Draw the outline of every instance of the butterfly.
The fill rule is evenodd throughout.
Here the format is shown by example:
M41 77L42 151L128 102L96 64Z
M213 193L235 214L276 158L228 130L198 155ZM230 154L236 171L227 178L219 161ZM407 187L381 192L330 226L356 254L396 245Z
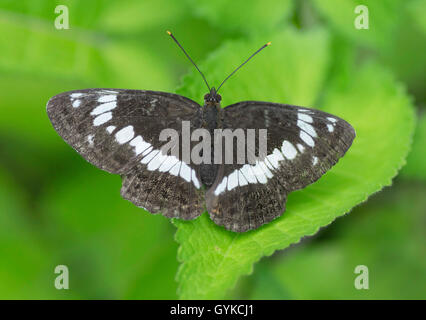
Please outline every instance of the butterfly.
M188 220L195 219L207 209L211 219L218 225L235 232L243 232L257 228L281 216L285 210L287 195L316 181L346 153L355 138L355 131L349 123L337 116L313 109L291 105L258 101L243 101L221 108L219 90L223 83L255 55L271 43L265 44L229 75L217 89L209 86L203 74L173 35L168 32L173 39L201 74L209 90L204 97L204 107L188 98L172 93L144 90L110 89L88 89L65 92L51 98L47 104L47 113L56 132L86 160L101 169L113 174L119 174L122 178L121 197L154 214L159 213L167 217ZM161 132L166 128L175 130L181 138L183 123L188 123L191 131L202 128L212 133L217 128L234 130L240 128L266 129L266 155L254 163L194 163L184 159L185 152L181 149L176 155L166 154L161 150L165 143L160 138ZM254 148L247 148L247 153L255 156L259 151L259 145L254 144ZM194 148L196 141L189 142L190 149Z

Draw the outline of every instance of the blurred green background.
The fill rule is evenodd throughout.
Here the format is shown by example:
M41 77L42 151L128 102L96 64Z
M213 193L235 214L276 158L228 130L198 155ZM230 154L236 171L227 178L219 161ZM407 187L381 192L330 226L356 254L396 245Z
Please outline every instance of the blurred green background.
M210 0L104 1L0 0L0 299L78 299L170 299L177 298L175 276L178 268L177 253L178 245L174 240L175 227L165 218L148 214L119 197L120 178L101 171L86 162L55 133L46 115L45 104L51 96L67 90L98 87L148 89L174 92L191 66L164 31L170 28L196 61L202 61L225 43L252 38L290 27L303 30L321 26L331 33L334 52L351 56L358 63L373 59L385 67L406 89L416 107L417 126L407 164L390 186L312 237L256 264L252 275L242 278L229 294L229 298L286 299L417 299L426 298L426 119L425 115L426 79L426 0L349 1L329 0L275 1ZM370 11L370 29L361 31L353 28L356 4L366 4ZM361 264L368 265L370 273L370 290L354 289L354 267ZM70 271L70 290L56 290L54 286L56 265L67 265ZM69 30L55 30L56 5L66 5L69 10ZM330 71L336 76L348 72L343 65Z

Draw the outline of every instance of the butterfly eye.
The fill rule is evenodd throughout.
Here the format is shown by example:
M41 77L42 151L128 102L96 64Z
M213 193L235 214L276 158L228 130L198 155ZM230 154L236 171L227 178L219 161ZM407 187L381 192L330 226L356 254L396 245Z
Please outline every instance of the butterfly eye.
M217 101L220 102L222 98L221 95L217 94Z
M205 94L204 99L204 100L208 100L210 95L209 94Z

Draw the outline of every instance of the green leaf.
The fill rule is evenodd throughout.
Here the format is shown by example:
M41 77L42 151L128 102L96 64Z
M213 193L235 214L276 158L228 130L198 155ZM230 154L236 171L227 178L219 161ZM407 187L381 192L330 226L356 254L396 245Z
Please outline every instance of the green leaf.
M408 10L412 18L417 24L424 34L426 34L426 21L424 17L426 13L426 2L422 0L413 0L409 2L408 6Z
M51 254L46 249L39 236L40 231L39 225L32 223L34 220L33 212L28 208L28 199L25 193L20 186L15 183L13 178L0 169L0 255L2 260L0 264L0 299L50 299L63 297L60 291L55 289L54 284L54 280L55 276L54 271L56 264ZM71 298L76 298L79 296L74 292L70 292L68 296Z
M240 291L238 298L246 299L249 297L254 300L268 300L279 299L286 300L291 299L291 295L288 291L284 284L278 281L276 276L273 271L272 267L269 266L269 260L259 263L255 268L255 274L248 279L252 279L252 286L247 288L243 291Z
M400 27L399 23L404 13L403 7L409 1L399 0L385 0L381 1L369 0L340 0L337 6L335 0L312 0L313 3L323 17L331 24L335 31L348 37L352 40L365 45L375 47L386 47L392 38L391 35ZM355 12L355 8L359 5L365 5L368 9L368 13L369 29L356 29L354 23L356 18L361 14Z
M98 19L108 7L110 1L106 0L93 0L89 3L84 0L67 0L65 3L59 0L23 0L19 1L9 0L3 0L1 4L1 11L10 13L13 12L18 14L14 17L21 20L30 20L37 25L42 20L48 21L52 23L59 14L54 12L57 5L66 5L69 10L69 20L71 28L75 27L84 29L85 28L94 29L97 24Z
M181 264L177 277L179 284L178 292L181 298L223 298L228 290L234 286L239 277L250 273L254 263L260 259L299 241L302 237L315 234L320 228L327 225L376 192L389 185L401 166L409 149L414 125L413 108L404 90L396 83L390 74L377 65L371 64L356 67L350 77L338 77L326 87L324 81L330 58L328 35L322 30L303 32L288 30L270 37L274 44L262 53L226 84L222 91L223 105L240 100L260 100L314 106L344 118L354 126L358 135L352 147L333 169L317 182L303 190L289 194L287 210L282 217L256 230L240 234L229 232L215 225L206 214L193 221L174 221L178 228L176 239L180 244L178 255ZM210 57L201 67L210 78L214 78L214 85L221 79L250 52L254 41L229 43ZM180 93L200 100L205 90L198 75L194 73L186 78ZM324 94L320 103L318 98Z
M411 0L384 0L380 1L370 0L341 0L337 6L335 0L311 0L320 15L333 31L361 49L359 53L359 57L373 56L381 63L393 71L396 77L404 82L411 93L420 101L425 100L425 91L423 87L424 79L424 71L426 67L426 59L422 56L426 49L426 34L417 21L420 17L424 22L424 15L422 9L422 5ZM364 5L368 7L369 21L369 29L356 29L354 25L355 18L359 15L353 11L359 5Z
M7 30L0 38L0 71L2 75L0 82L1 89L0 96L0 127L6 131L14 132L25 140L50 147L58 141L47 118L45 106L49 98L58 93L72 89L88 87L106 87L143 88L170 91L174 86L173 81L177 82L177 76L170 76L169 69L161 58L146 42L141 45L134 42L108 36L96 30L96 21L102 17L102 10L97 10L98 2L83 3L75 0L68 4L70 12L70 30L56 30L54 24L54 16L55 1L45 2L27 2L9 3L0 9L0 30ZM84 22L91 13L94 14L91 25ZM164 42L170 41L164 32ZM85 13L78 14L84 7ZM75 26L83 26L87 29L81 29Z
M107 6L99 20L99 26L102 26L102 30L109 30L112 34L120 33L127 34L148 29L160 28L163 33L165 33L165 28L172 22L176 21L176 18L181 18L186 11L185 5L184 7L181 2L167 0L145 1L124 0L119 2L115 2Z
M424 195L426 191L425 185L404 183L396 185L375 197L364 206L355 209L349 217L337 220L333 227L333 232L328 232L322 241L315 241L297 247L271 262L266 260L256 266L253 278L257 279L251 292L246 298L264 297L265 286L274 282L274 290L269 292L269 299L289 298L294 299L423 299L426 282L425 270L426 266L424 240L426 233L423 225L426 202ZM369 290L356 290L354 286L355 275L354 270L357 265L366 265L369 269Z
M29 17L23 17L13 12L0 11L0 29L9 31L0 39L0 49L2 53L0 60L0 70L7 72L16 72L40 75L54 76L59 78L78 79L87 83L105 86L123 86L134 87L141 86L166 90L172 86L165 66L154 52L148 50L149 44L142 46L128 41L115 39L89 30L82 30L71 28L67 30L55 30L53 20L40 20ZM151 77L140 77L141 72Z
M293 7L293 1L287 0L272 0L256 1L236 0L232 1L222 0L211 1L207 0L198 1L192 0L186 0L187 6L191 8L197 15L207 20L218 28L233 31L239 31L245 34L250 33L256 33L268 31L272 29L280 23L284 22L292 11Z
M426 147L426 115L422 114L419 119L414 136L412 148L407 158L407 164L402 170L400 175L404 178L410 179L421 180L426 181Z

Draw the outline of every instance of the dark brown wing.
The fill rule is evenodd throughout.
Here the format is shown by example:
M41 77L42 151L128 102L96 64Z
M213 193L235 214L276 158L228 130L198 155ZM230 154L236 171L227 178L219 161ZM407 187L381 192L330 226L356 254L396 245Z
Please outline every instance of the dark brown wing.
M138 206L143 207L153 213L162 212L164 216L192 219L202 213L204 205L198 166L182 161L182 152L176 157L159 151L165 142L159 139L161 131L166 128L175 130L181 135L183 121L190 121L191 129L199 128L201 108L196 102L175 94L152 91L112 89L87 89L62 93L52 98L47 105L47 113L55 129L61 137L88 161L103 170L123 176L122 196Z
M207 208L212 220L230 230L241 232L253 229L278 217L284 212L287 194L294 190L300 189L316 181L342 157L351 145L355 135L355 131L349 123L333 115L317 110L288 105L250 101L246 101L229 106L224 109L223 127L231 129L267 129L267 157L255 164L223 164L220 169L216 180L212 187L207 191L206 198ZM254 150L247 150L247 153L258 155L259 146L257 133Z

